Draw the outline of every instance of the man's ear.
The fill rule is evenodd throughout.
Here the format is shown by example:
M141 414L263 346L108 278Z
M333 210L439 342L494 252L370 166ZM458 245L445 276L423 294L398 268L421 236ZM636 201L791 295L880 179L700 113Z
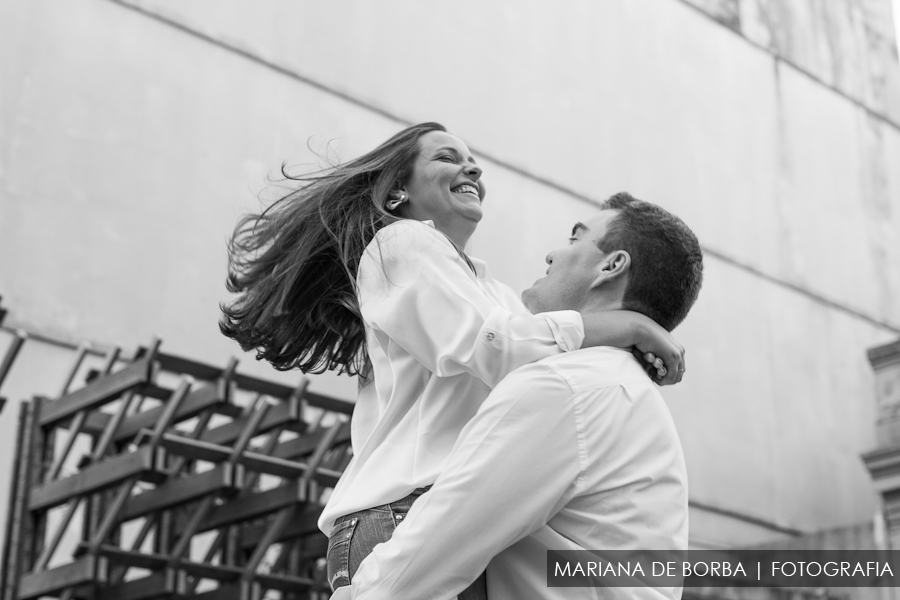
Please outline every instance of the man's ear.
M629 252L622 250L615 250L608 255L597 265L597 276L592 282L590 288L594 289L604 284L623 278L629 271L631 264L631 258Z

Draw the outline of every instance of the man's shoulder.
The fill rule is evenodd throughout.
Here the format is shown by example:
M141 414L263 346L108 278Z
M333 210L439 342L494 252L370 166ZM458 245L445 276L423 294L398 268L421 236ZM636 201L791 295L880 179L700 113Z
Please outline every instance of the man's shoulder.
M560 394L572 394L574 391L562 373L545 359L523 365L510 373L496 387L527 389L538 387L557 389Z
M551 369L569 385L576 394L613 386L632 385L646 385L655 387L650 378L629 350L611 347L594 347L561 353L541 360L534 364Z
M504 402L503 398L536 399L538 404L547 407L557 406L570 399L573 406L579 404L584 400L601 396L610 400L622 397L615 389L629 389L628 398L660 395L657 387L629 351L610 347L597 347L561 353L520 367L505 377L495 389L493 396L496 402ZM554 402L547 402L551 397Z

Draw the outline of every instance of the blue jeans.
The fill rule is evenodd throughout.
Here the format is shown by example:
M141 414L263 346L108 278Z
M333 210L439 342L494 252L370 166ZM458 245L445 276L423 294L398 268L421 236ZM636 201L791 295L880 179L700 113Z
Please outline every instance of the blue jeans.
M345 515L336 519L334 527L328 543L327 560L327 577L333 590L348 585L363 559L371 552L376 544L384 542L390 539L396 527L406 516L414 501L432 486L415 489L410 495L398 501ZM471 585L458 596L459 600L487 600L485 573L482 573Z

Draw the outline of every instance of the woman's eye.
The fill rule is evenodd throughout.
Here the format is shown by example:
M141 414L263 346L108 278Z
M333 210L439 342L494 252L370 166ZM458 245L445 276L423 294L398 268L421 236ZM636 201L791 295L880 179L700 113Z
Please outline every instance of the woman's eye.
M440 160L447 162L455 162L455 160L452 156L446 155L439 157L439 161Z
M577 241L578 238L576 237L569 237L568 240L570 244L576 241Z

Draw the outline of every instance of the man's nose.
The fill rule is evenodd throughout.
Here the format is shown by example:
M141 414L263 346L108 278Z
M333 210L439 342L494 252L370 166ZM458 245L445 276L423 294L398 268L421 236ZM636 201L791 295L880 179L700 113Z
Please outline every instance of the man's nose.
M545 258L545 260L548 265L552 264L553 258L552 251L550 254L549 252Z

